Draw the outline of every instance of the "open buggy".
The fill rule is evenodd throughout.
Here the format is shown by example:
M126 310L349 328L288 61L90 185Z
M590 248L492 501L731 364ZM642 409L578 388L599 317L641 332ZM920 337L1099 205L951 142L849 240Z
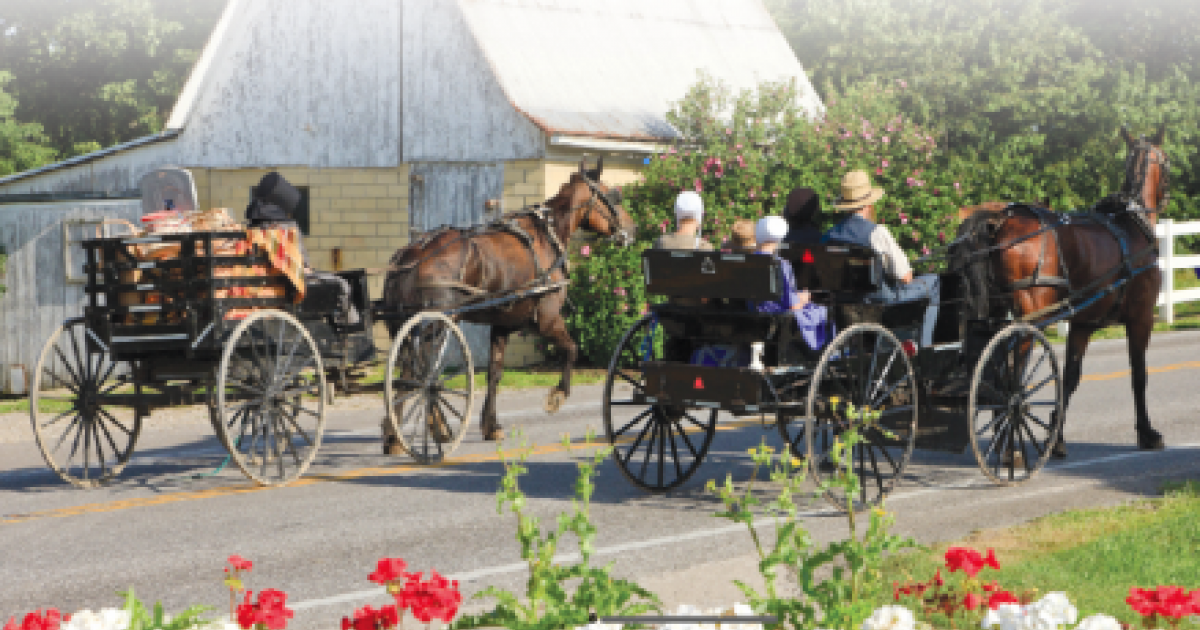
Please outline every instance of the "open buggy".
M838 245L789 246L778 253L792 265L798 287L810 289L814 303L826 305L836 335L822 348L812 349L802 341L792 315L751 313L747 301L779 300L782 287L779 262L769 255L692 251L648 250L642 255L647 293L670 299L654 306L624 334L610 362L604 393L604 422L618 468L637 486L656 493L677 487L694 474L714 440L719 412L760 418L764 426L774 425L793 456L803 459L817 478L835 475L838 465L831 454L835 439L854 424L864 439L841 459L858 475L857 509L878 502L898 482L916 447L962 452L969 445L985 475L1000 484L1027 481L1046 463L1061 426L1063 391L1057 357L1039 327L1004 319L968 319L959 296L964 281L956 272L940 274L940 306L930 346L919 346L928 299L884 304L877 296L884 280L880 259L871 249ZM766 343L764 369L746 368L746 348L753 343ZM838 489L829 497L844 508L847 497Z

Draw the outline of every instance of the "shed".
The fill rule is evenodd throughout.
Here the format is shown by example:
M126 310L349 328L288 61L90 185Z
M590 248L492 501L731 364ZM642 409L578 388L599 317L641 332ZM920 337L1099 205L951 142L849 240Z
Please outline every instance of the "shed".
M250 187L265 173L276 169L301 189L307 202L301 222L314 263L328 268L381 267L412 233L446 224L463 225L481 221L485 199L499 198L507 211L551 197L584 155L605 158L605 181L618 185L636 179L644 156L676 136L664 115L703 71L735 88L750 88L765 80L797 80L803 106L815 114L822 106L797 59L760 0L360 0L352 6L321 0L229 0L161 133L67 161L0 179L0 193L102 193L134 189L142 174L164 165L182 165L194 174L201 207L227 207L238 214L248 201ZM533 348L509 347L510 364L536 360Z

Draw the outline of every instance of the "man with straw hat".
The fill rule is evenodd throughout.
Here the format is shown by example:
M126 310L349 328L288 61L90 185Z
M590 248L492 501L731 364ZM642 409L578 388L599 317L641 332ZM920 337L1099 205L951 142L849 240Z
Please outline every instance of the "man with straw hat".
M928 298L930 302L926 312L920 345L927 346L931 344L933 327L936 321L938 292L937 276L932 274L914 278L913 271L906 255L887 228L874 223L874 206L885 194L882 188L873 187L868 174L860 169L846 173L841 183L841 194L834 206L840 210L848 211L847 215L823 235L821 242L826 243L856 245L871 248L881 256L885 275L895 283L890 287L887 282L877 297L887 302L904 301Z

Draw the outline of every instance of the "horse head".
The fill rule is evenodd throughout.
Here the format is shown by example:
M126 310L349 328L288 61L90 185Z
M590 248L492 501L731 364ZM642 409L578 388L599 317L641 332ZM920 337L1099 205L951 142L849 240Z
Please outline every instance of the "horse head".
M570 181L561 188L558 198L569 200L567 210L572 231L577 227L581 227L613 241L622 246L627 246L633 243L636 230L636 223L622 206L623 200L620 188L611 188L600 180L604 163L601 157L594 169L587 169L585 162L581 162L579 171L572 174Z
M1162 123L1154 137L1147 139L1144 135L1135 140L1126 127L1122 125L1121 136L1126 144L1128 151L1125 162L1125 178L1119 195L1127 202L1136 204L1153 215L1151 223L1156 222L1158 213L1166 204L1169 198L1169 186L1170 164L1169 159L1162 147L1165 137L1166 124Z

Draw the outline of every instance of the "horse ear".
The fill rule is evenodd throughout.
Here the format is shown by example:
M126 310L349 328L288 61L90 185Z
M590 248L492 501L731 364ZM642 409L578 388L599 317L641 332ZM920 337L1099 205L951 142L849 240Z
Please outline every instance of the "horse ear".
M1122 125L1120 131L1121 137L1127 145L1127 146L1132 147L1135 143L1135 142L1128 129L1126 125Z
M586 172L586 158L582 159L579 166L579 173L581 174L585 174Z
M596 175L595 180L599 180L603 170L603 157L598 158L597 166L595 170Z
M1160 124L1155 136L1152 138L1151 143L1157 146L1161 146L1165 140L1166 123L1164 122Z

